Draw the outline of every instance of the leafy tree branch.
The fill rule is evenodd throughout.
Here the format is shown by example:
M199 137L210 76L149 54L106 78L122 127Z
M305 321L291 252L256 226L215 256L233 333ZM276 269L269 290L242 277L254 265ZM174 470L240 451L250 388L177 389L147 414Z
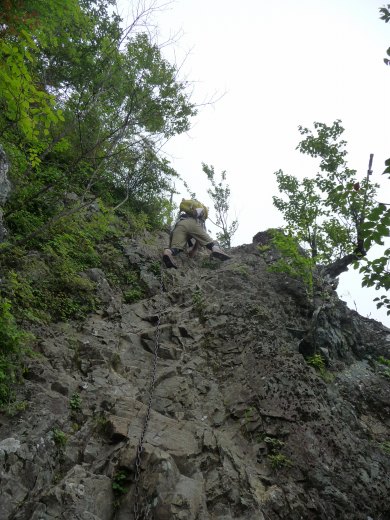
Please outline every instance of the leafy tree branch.
M202 163L202 168L212 186L207 190L213 202L216 218L215 223L211 221L214 225L216 225L221 231L217 233L217 237L223 247L230 247L232 237L238 228L238 220L236 219L229 221L230 201L230 188L228 184L226 184L226 171L221 172L221 176L219 182L216 179L216 175L213 167Z
M296 149L319 160L319 170L313 178L305 178L300 181L294 176L285 174L280 170L275 173L278 186L281 196L273 196L274 205L282 212L288 233L292 234L321 268L323 273L333 278L338 276L352 264L363 273L363 286L376 286L376 288L390 288L388 261L390 250L385 251L384 256L372 261L365 258L374 243L383 245L383 239L389 236L390 216L389 211L384 204L377 201L376 196L379 186L371 181L372 155L366 176L359 176L355 170L349 168L347 162L346 142L341 138L344 130L339 120L329 126L315 121L313 130L300 126L299 131L303 138Z

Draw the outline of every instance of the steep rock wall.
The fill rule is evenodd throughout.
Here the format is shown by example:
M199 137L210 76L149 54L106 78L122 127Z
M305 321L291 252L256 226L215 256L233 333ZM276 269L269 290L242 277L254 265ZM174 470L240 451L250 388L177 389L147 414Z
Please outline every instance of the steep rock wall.
M8 176L9 164L8 159L1 145L0 146L0 242L3 241L7 233L7 231L3 223L3 212L2 207L7 200L11 191L11 185Z
M168 237L145 236L142 240L130 240L122 246L130 265L138 268L148 297L134 304L124 304L120 295L111 289L101 270L85 273L96 281L107 305L82 323L61 323L34 331L40 338L37 357L31 358L19 398L27 407L15 415L3 415L0 419L0 518L18 520L80 519L85 520L126 520L134 518L134 503L140 512L139 518L190 520L363 519L385 520L390 518L390 417L390 381L387 368L377 362L379 356L389 357L390 330L349 310L330 287L324 285L311 302L302 284L281 274L271 274L266 266L274 260L273 251L260 252L255 243L232 249L232 259L222 264L202 252L195 259L179 258L179 270L163 270L162 289L155 264ZM140 467L139 496L135 498L136 450L144 424L152 373L157 329L160 338L155 385ZM304 356L321 351L329 365L322 375L306 362Z

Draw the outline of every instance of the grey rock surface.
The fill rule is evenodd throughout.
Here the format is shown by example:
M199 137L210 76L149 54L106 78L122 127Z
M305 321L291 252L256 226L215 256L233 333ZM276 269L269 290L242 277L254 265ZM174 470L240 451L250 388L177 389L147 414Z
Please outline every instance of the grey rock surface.
M80 519L85 520L134 520L136 449L145 423L158 329L159 351L150 415L141 458L138 506L142 517L158 520L298 520L305 519L385 520L390 518L390 380L385 367L377 362L379 356L390 357L390 330L349 310L330 287L322 286L312 300L298 281L266 270L272 258L252 243L231 250L232 259L221 264L202 250L194 260L180 255L177 270L163 270L163 290L160 294L159 276L147 267L158 259L167 237L149 237L124 244L123 252L132 266L137 265L149 290L146 299L126 305L97 268L85 274L97 283L114 311L91 314L83 324L62 323L39 328L39 356L32 358L18 399L27 403L25 411L0 417L0 518L18 520ZM321 373L307 363L305 356L323 352L327 369Z
M1 145L0 146L0 242L3 240L7 233L7 231L3 223L3 212L1 207L7 200L9 196L11 189L11 184L8 177L9 163L6 155Z
M4 204L8 198L9 194L11 190L11 184L8 178L9 163L5 153L2 147L0 145L0 205Z

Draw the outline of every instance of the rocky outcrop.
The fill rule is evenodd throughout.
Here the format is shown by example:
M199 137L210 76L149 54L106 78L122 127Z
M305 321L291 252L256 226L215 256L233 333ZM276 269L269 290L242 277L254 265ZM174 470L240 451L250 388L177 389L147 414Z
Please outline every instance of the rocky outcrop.
M106 306L81 323L61 323L34 331L39 338L38 354L31 358L19 396L19 409L0 417L1 518L14 520L69 519L96 520L129 520L138 517L159 520L247 520L306 519L385 520L390 518L390 382L388 368L377 361L382 356L390 358L390 330L348 309L329 285L320 287L311 299L301 283L282 274L269 273L268 265L275 258L256 243L232 249L232 259L222 264L202 252L194 259L178 257L179 270L163 270L161 291L156 261L167 238L163 235L123 243L123 250L133 268L139 269L148 297L134 304L125 304L108 283L101 270L91 270L85 275L97 282L106 296ZM136 452L150 402L150 418L144 440L138 489L136 494ZM314 368L306 358L321 353L326 365ZM149 396L157 341L158 351L155 383Z
M5 153L3 149L0 144L0 242L3 241L7 233L7 231L3 223L3 214L2 207L8 198L11 190L11 185L8 177L9 163Z

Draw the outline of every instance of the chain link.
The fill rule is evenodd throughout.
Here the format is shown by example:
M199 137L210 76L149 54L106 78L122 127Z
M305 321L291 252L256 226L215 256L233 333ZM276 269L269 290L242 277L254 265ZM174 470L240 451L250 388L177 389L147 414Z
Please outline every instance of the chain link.
M151 380L149 390L149 398L141 435L138 444L136 452L135 471L134 484L135 482L134 501L134 506L133 510L134 514L134 520L139 520L141 513L143 514L145 520L147 520L150 516L150 511L144 512L141 512L140 505L140 487L141 465L141 461L144 442L150 418L152 403L156 380L158 354L160 343L160 329L162 305L163 285L163 270L161 264L160 271L160 301L157 316L153 361L151 371Z

